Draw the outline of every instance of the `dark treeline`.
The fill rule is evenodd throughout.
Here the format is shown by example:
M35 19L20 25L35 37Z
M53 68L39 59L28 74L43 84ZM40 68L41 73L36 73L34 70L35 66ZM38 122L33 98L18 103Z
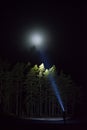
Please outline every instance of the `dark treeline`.
M5 61L3 63L0 59L0 112L3 113L8 113L16 115L20 117L58 117L62 116L62 110L58 101L56 97L50 82L49 83L48 75L51 73L54 77L64 105L66 112L67 117L78 116L80 112L80 108L82 104L82 98L81 87L76 85L72 80L70 76L66 74L63 73L63 71L60 71L58 75L56 69L54 65L51 68L47 69L44 68L44 64L39 65L41 66L35 65L33 66L29 63L17 62L16 64L12 65L9 63Z

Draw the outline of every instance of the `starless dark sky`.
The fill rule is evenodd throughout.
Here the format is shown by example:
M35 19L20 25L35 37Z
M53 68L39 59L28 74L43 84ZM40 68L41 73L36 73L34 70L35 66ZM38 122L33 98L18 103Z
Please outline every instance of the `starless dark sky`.
M35 26L45 28L51 33L52 40L50 43L50 47L46 50L46 54L48 55L50 60L52 64L55 64L58 70L63 69L65 73L69 73L76 82L82 85L84 85L84 56L84 34L85 34L83 25L85 20L85 10L86 6L85 3L81 3L71 2L70 3L64 2L59 2L57 3L49 1L43 2L42 1L36 2L30 2L26 3L16 3L6 2L1 4L0 9L0 37L1 35L0 42L0 57L3 59L8 59L13 62L13 61L17 60L18 61L29 61L33 63L38 63L38 54L32 49L25 48L21 45L25 44L23 40L22 42L23 36L30 28Z

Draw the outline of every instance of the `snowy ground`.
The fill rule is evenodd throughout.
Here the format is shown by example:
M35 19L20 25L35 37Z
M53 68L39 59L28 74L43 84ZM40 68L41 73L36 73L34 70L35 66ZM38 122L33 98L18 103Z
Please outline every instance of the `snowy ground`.
M56 118L22 118L7 116L3 116L1 117L0 115L0 130L1 130L1 126L4 130L4 127L6 127L6 130L7 130L7 128L11 127L11 129L15 128L17 130L18 127L18 129L23 128L25 130L25 128L37 129L38 128L43 129L41 128L48 129L54 129L52 130L60 128L64 128L64 130L65 130L65 128L69 129L70 130L73 126L73 129L77 127L79 128L83 127L82 128L87 126L87 122L86 120L82 121L80 120L70 119L68 116L66 119L65 124L63 119L62 117Z
M68 124L77 124L84 123L80 120L74 120L73 118L73 121L70 117L66 117L66 119L64 123L63 117L59 117L57 118L23 118L23 120L27 122L28 121L30 120L31 122L37 124L35 123L40 124L65 124L63 123Z
M48 121L62 121L64 119L61 117L57 117L59 118L29 118L32 120L40 120L45 121L43 120ZM69 117L67 117L66 120L71 118Z

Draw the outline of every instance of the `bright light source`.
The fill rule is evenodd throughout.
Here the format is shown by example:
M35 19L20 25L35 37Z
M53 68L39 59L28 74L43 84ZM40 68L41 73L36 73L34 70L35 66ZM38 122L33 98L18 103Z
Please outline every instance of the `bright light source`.
M47 47L48 49L48 47L50 43L50 34L47 30L41 29L30 29L32 30L28 30L30 31L25 33L27 34L24 35L26 35L25 39L25 43L26 47L34 47L38 50L45 50Z
M46 27L45 26L41 27L40 25L36 27L36 25L32 25L32 26L28 28L27 26L25 29L23 29L21 37L21 41L23 48L27 49L36 48L36 50L43 51L44 49L44 51L49 49L51 46L52 41L53 43L52 39L52 35L50 30Z
M41 35L37 33L35 34L33 34L30 39L33 45L34 44L36 46L40 46L42 44L43 40L43 39L42 35Z
M32 32L29 37L29 44L30 42L31 46L34 46L38 49L44 48L43 47L45 43L46 38L43 33L39 32Z

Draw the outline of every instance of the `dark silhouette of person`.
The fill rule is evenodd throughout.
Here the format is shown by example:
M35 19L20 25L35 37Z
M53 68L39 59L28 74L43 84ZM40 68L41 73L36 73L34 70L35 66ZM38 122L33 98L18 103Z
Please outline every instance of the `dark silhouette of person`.
M64 109L63 114L63 119L65 125L66 123L66 114Z

